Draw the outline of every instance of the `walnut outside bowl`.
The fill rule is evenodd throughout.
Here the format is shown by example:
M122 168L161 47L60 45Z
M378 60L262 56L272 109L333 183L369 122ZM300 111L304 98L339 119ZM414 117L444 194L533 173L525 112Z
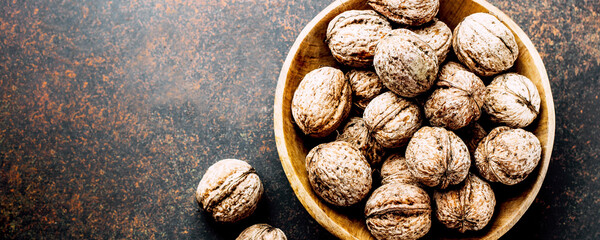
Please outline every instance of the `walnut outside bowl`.
M328 22L343 11L354 9L371 9L364 0L336 0L314 18L302 31L291 48L279 76L274 105L274 128L277 147L281 163L292 188L300 201L311 216L330 232L341 239L374 239L367 229L362 215L364 203L356 207L344 208L333 207L322 200L312 191L307 175L304 162L307 152L320 141L305 136L294 124L290 108L293 94L305 74L314 69L324 66L341 67L334 59L324 41ZM538 137L542 145L542 157L538 166L525 181L513 186L493 185L497 200L496 210L490 223L482 230L463 234L446 229L435 220L431 230L425 237L435 239L498 239L510 229L522 216L534 200L541 187L549 165L554 140L555 126L555 116L553 100L547 74L539 54L526 34L509 17L487 2L480 0L440 0L440 8L438 17L452 29L465 17L475 12L485 12L494 15L514 33L518 44L520 53L514 67L510 71L515 71L530 78L535 84L542 97L540 114L537 121L527 128Z

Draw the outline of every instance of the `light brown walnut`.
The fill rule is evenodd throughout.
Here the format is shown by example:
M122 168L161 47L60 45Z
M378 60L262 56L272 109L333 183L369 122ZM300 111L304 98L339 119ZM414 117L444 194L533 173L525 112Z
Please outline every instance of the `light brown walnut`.
M445 63L445 64L441 66L439 71L438 74L438 81L448 81L448 79L458 71L461 70L465 71L469 71L469 69L465 67L461 64L457 62L453 61L449 61Z
M371 167L360 151L351 144L343 141L336 141L328 143L320 144L311 150L306 157L305 163L309 181L314 192L325 201L336 206L349 206L357 203L367 196L371 188L372 182Z
M396 148L405 145L412 136L421 126L423 121L423 117L420 109L413 101L402 98L391 92L386 92L373 99L365 109L363 116L365 122L371 131L373 136L379 144L386 148Z
M415 33L406 29L397 29L390 32L390 34L379 42L376 50L373 64L378 75L385 86L393 92L404 97L414 97L427 91L433 84L437 76L438 68L438 60L435 51Z
M397 153L389 155L381 166L380 173L382 180L381 185L396 183L402 183L409 184L421 187L421 185L418 180L413 175L410 171L406 162L406 158L402 154Z
M383 92L384 86L382 82L374 71L351 69L346 75L351 87L353 95L352 99L355 106L362 110L365 108L372 99Z
M536 118L539 113L541 100L538 90L531 80L522 75L514 73L507 73L498 76L487 86L483 108L490 117L493 122L504 124L510 127L517 127L522 128L531 124Z
M371 133L363 119L358 117L350 118L343 128L340 135L335 139L339 141L344 141L352 144L364 155L367 160L372 166L380 163L385 152L384 148L371 136Z
M450 50L452 39L452 31L445 23L441 21L436 18L435 17L432 21L417 28L412 30L414 32L424 41L432 47L435 52L438 59L438 65L444 62Z
M463 21L458 24L454 30L452 43L454 51L459 60L472 71L482 76L491 76L504 71L512 67L519 54L519 50L514 36L508 28L494 16L486 13L476 13L466 17Z
M368 0L368 4L374 9L394 22L405 25L416 26L429 22L435 17L439 10L439 0L420 0L416 1L412 0Z
M372 10L350 10L337 15L334 19L329 22L326 35L326 42L332 54L337 61L343 64L354 67L367 67L372 65L376 47L378 43L391 29L390 23L382 16Z
M324 137L335 131L349 114L352 104L352 95L350 86L344 74L341 70L330 67L322 67L307 73L295 91L292 101L291 110L294 121L303 132L303 133L312 137Z
M255 210L263 192L263 186L259 178L254 169L247 163L243 161L234 159L225 159L216 163L209 167L203 176L197 188L195 195L196 200L201 207L207 212L211 214L214 219L219 222L236 222L251 215Z
M464 180L468 172L471 163L469 153L467 148L463 141L451 131L438 127L428 127L426 126L417 131L412 138L407 146L405 155L407 164L412 174L424 185L444 189L450 185L455 185Z
M366 223L367 227L373 236L379 240L390 239L417 239L424 236L431 229L431 205L429 196L424 190L416 186L402 183L393 183L384 185L376 189L366 203L365 208Z
M539 140L533 133L520 129L515 129L503 126L493 129L479 144L475 153L475 164L481 176L491 182L499 182L508 185L514 185L524 180L536 167L540 161L542 149Z
M255 224L245 229L235 240L287 240L287 238L283 231L278 228L273 227L267 224Z

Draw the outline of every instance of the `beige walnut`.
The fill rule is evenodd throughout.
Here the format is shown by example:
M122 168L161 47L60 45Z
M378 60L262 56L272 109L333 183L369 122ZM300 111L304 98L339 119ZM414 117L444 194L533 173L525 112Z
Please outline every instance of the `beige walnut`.
M440 67L438 74L438 81L448 81L448 79L458 71L461 70L466 71L470 71L465 67L461 64L457 62L453 61L449 61Z
M513 185L522 181L533 171L540 161L542 149L539 140L533 133L520 129L515 129L503 126L494 129L480 142L475 152L475 164L481 176L491 182L499 182L508 185Z
M416 26L429 22L435 17L439 10L439 0L420 0L416 1L410 0L368 0L368 4L374 9L394 22L405 25Z
M353 95L352 99L355 106L362 110L365 108L372 99L382 93L384 89L384 86L382 82L374 71L365 70L351 69L346 75L351 87Z
M350 10L342 13L329 22L326 35L326 42L332 54L337 61L343 64L354 67L366 67L371 66L373 62L373 58L377 44L391 29L390 23L383 17L373 10Z
M411 139L406 149L406 161L410 171L421 183L427 186L444 189L450 185L455 185L464 180L468 172L471 163L469 153L467 148L463 141L451 131L438 127L429 127L425 126L418 130Z
M293 96L291 108L293 119L303 133L312 137L324 137L330 134L338 128L350 112L352 104L352 95L350 86L344 74L341 70L330 67L322 67L307 73L295 91Z
M287 240L287 238L283 231L278 228L273 227L267 224L255 224L245 229L235 240Z
M389 239L417 239L424 236L431 229L431 205L429 196L424 190L416 186L402 183L393 183L384 185L376 189L366 203L365 208L366 223L367 227L373 236L378 240Z
M427 91L433 84L437 76L438 68L438 60L435 51L415 33L406 29L397 29L390 32L390 34L379 42L376 50L373 64L378 75L385 86L393 92L404 97L414 97Z
M236 222L251 215L255 210L263 192L263 186L253 167L244 161L233 159L224 159L216 163L209 167L203 176L197 188L195 195L196 200L201 207L207 212L211 214L214 219L219 222Z
M339 141L344 141L353 144L364 155L367 160L372 166L380 163L385 152L384 148L371 136L371 133L363 119L358 117L354 117L349 119L347 123L344 126L340 135L335 139Z
M349 206L357 203L367 196L371 188L372 182L372 175L370 165L360 151L351 144L343 141L335 141L333 142L320 144L311 150L308 154L305 161L306 169L308 173L308 178L312 188L316 194L328 203L338 206Z
M482 76L491 76L504 71L512 67L519 54L519 50L514 36L510 30L494 16L486 13L476 13L466 17L463 21L458 24L454 30L452 43L454 51L459 60L472 71Z
M413 175L410 171L406 162L406 158L402 154L394 153L387 157L383 163L380 170L380 174L382 179L381 182L382 185L394 183L402 183L409 184L421 187L421 185L418 180Z
M510 127L517 127L522 128L531 124L535 119L539 113L541 100L538 90L531 80L522 75L514 73L507 73L497 76L487 87L483 108L490 117L493 122L504 124Z
M424 41L432 47L435 52L438 59L438 65L444 62L450 50L452 39L452 31L445 23L441 21L436 18L435 17L432 21L417 28L412 30L414 32Z
M475 231L483 229L489 222L493 215L496 202L495 195L490 185L486 182L475 175L470 173L462 184L454 188L441 191L437 189L434 193L435 211L437 219L448 228L457 230L463 233L466 231Z
M371 131L373 136L379 144L386 148L396 148L405 145L411 137L421 126L423 121L423 117L420 109L413 101L402 98L391 92L386 92L373 99L365 109L363 116L365 122Z

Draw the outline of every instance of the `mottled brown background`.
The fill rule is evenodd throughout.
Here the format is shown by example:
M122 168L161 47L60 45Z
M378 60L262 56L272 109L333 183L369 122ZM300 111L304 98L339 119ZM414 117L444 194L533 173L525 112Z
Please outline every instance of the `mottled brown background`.
M255 222L267 222L284 230L291 239L331 239L331 235L310 217L295 197L279 162L272 129L272 108L277 77L288 50L303 27L331 1L312 0L133 0L129 1L63 0L4 0L0 5L0 238L133 238L137 239L156 238L232 239L244 228ZM580 1L562 0L490 0L517 22L531 38L546 64L556 105L556 138L552 160L544 186L528 212L507 235L505 239L600 239L600 164L598 155L600 144L599 105L600 79L600 5L597 0ZM228 157L243 159L255 166L265 185L265 196L256 214L241 223L230 225L216 224L198 210L192 197L195 187L206 168L217 160Z

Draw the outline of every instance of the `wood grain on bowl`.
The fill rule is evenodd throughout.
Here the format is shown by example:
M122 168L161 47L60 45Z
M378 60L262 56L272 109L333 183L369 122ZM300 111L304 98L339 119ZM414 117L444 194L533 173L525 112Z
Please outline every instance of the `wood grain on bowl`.
M274 105L274 128L278 153L286 175L297 197L309 213L326 229L341 239L373 239L365 225L362 214L350 215L345 211L327 204L313 192L309 183L304 163L305 157L309 150L305 141L312 141L294 126L290 108L293 94L305 74L321 66L340 66L333 57L324 40L327 27L330 20L343 11L354 9L371 9L364 0L335 1L321 12L303 29L290 50L279 76ZM555 125L554 105L547 74L543 63L538 53L528 37L509 17L487 2L480 0L440 0L440 9L438 17L452 29L465 17L475 12L485 12L494 15L514 33L519 47L519 56L512 70L528 77L534 82L542 98L541 109L538 119L529 127L539 139L542 145L542 159L536 170L523 182L508 191L501 189L498 193L498 201L496 211L489 225L481 231L461 234L442 228L432 228L430 236L435 239L497 239L509 230L521 217L532 203L541 187L548 168L554 139Z

